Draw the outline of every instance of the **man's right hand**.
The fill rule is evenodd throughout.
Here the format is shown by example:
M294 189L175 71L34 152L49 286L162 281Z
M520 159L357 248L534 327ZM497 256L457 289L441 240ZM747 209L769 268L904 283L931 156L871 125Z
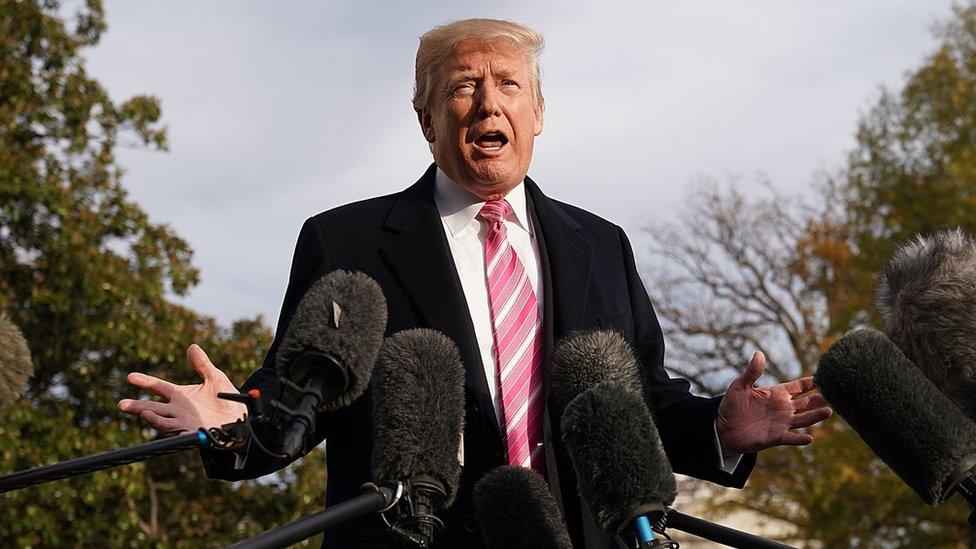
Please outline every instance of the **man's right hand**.
M200 428L216 427L236 421L244 416L247 408L244 404L217 398L219 392L239 392L222 371L216 368L200 346L193 344L187 350L187 358L191 366L201 377L204 382L194 385L177 385L162 379L136 372L128 374L127 381L133 385L161 397L164 401L121 399L117 407L123 412L138 416L152 427L162 432L174 434L195 431Z

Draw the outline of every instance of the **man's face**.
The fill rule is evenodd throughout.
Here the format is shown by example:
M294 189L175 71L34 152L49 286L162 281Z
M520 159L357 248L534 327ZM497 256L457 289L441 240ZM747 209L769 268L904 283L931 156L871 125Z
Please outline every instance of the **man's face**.
M475 42L462 42L437 72L428 107L418 113L425 137L431 143L435 162L451 179L484 200L501 199L525 177L532 156L534 137L541 133L543 125L542 109L534 99L530 60L525 53L507 44L487 45Z

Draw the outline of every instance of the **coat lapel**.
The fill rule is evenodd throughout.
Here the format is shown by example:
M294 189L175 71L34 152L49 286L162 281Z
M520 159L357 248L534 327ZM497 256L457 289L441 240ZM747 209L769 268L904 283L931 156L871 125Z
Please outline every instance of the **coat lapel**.
M591 244L579 235L580 227L556 202L544 195L536 184L527 176L525 184L535 211L540 230L544 238L548 272L547 282L551 282L551 288L547 288L546 297L552 300L552 332L558 337L574 330L582 328L589 283L592 251Z
M384 224L384 228L399 234L382 246L381 251L425 324L451 338L458 346L466 372L466 384L486 414L496 423L484 369L467 305L433 195L435 168L433 164L417 183L400 193Z
M534 182L526 177L526 186L536 228L545 290L545 351L547 356L551 356L556 337L582 327L589 284L592 246L579 235L580 225L568 215L559 204L545 196ZM550 488L569 525L573 540L582 540L585 536L582 524L581 504L575 489L576 480L559 436L559 419L561 411L554 414L547 405L543 425L546 443L547 468Z

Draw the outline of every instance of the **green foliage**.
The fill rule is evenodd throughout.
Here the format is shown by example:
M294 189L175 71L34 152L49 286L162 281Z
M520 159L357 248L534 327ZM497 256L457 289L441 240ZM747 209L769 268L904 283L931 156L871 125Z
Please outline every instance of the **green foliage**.
M258 367L272 335L261 318L242 320L227 328L170 300L185 293L200 280L188 245L168 226L154 223L126 194L113 150L123 139L162 151L167 146L158 99L141 95L114 103L102 86L87 74L80 51L95 44L106 27L101 1L89 0L80 7L69 30L56 2L0 0L0 306L22 329L34 355L35 373L25 398L0 413L0 471L7 472L149 441L154 433L116 411L116 400L136 393L123 380L128 371L142 371L182 383L197 383L182 354L189 342L199 342L236 383ZM226 483L206 480L196 454L183 454L0 495L0 539L18 546L222 546L321 508L325 483L324 456L318 451L293 468L294 483Z
M855 252L852 268L860 274L852 279L861 291L861 309L871 311L871 319L876 320L870 300L875 279L862 273L876 273L894 247L919 233L929 234L943 227L961 227L969 233L976 232L976 218L972 214L976 206L976 3L954 7L955 16L940 29L941 43L920 68L909 72L905 86L897 93L885 90L874 108L861 120L856 134L857 146L850 156L841 184L844 192L851 247Z

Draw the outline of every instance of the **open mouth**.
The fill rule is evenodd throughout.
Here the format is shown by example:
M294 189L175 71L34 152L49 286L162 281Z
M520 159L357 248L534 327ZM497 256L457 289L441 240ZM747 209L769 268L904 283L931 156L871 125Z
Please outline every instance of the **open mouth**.
M508 138L501 132L487 132L476 138L474 142L477 147L487 152L496 152L501 150L508 142Z

